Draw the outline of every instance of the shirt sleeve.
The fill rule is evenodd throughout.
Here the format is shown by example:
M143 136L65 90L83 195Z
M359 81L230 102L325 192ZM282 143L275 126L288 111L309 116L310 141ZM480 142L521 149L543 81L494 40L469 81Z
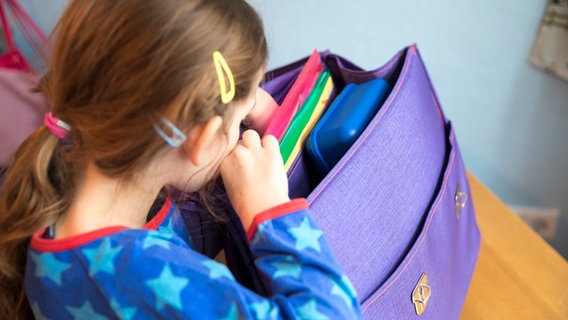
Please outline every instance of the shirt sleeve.
M248 232L251 243L251 249L255 258L255 264L261 273L263 280L267 285L269 292L274 296L284 296L289 298L289 303L294 312L294 316L303 319L324 319L328 318L357 319L362 317L359 309L359 305L355 290L342 270L326 240L323 233L309 213L308 207L304 199L296 199L287 204L272 209L258 216L259 222L254 233ZM293 212L287 214L288 209ZM264 219L268 217L275 217L271 219Z
M362 317L354 290L349 281L342 272L323 236L322 232L311 218L304 200L304 206L295 202L278 209L278 214L263 220L258 224L251 240L251 248L257 265L270 291L268 298L261 296L240 285L225 266L190 249L187 244L176 236L154 232L146 233L139 238L135 239L119 260L124 266L116 269L116 281L100 285L108 296L114 313L121 318L136 318L140 317L200 319L358 319ZM286 210L294 207L293 213Z

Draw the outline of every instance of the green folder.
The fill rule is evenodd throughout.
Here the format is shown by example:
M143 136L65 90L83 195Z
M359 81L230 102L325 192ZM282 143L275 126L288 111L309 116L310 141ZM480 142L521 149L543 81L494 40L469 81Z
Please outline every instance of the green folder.
M333 84L328 70L321 73L321 74L309 95L292 121L280 144L280 151L287 171L289 169L303 143L317 120L321 115L333 88Z

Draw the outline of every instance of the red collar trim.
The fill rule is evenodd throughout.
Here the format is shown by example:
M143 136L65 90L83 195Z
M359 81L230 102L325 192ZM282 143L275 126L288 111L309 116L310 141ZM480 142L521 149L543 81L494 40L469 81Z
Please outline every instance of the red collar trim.
M172 200L171 195L168 195L168 196L164 204L157 214L143 227L145 229L156 230L162 223L168 215L172 206Z
M30 243L31 247L35 250L45 252L58 252L70 250L84 245L88 243L111 234L125 230L130 228L123 226L110 226L81 234L60 239L46 239L42 237L45 232L45 229L40 230L33 234ZM153 219L142 228L150 230L156 230L161 224L167 216L171 208L172 204L171 196L168 195L167 199L162 207Z
M113 226L99 229L78 235L68 237L61 239L46 239L41 237L45 233L45 228L35 233L32 237L30 245L35 250L45 252L58 252L70 250L84 245L90 242L113 233L115 233L127 229L127 227L121 226Z

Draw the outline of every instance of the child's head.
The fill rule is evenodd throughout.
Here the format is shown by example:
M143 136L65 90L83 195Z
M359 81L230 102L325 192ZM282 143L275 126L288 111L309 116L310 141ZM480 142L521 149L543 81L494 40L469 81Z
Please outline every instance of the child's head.
M267 50L261 20L245 1L225 0L177 0L159 1L137 0L126 1L104 0L72 1L60 22L46 90L52 105L53 114L72 126L73 148L71 152L76 154L76 160L90 159L107 175L121 175L144 165L165 143L152 128L164 117L183 131L216 115L225 115L231 112L231 107L221 103L219 86L212 54L217 50L224 56L234 76L236 87L235 102L247 98L257 85L258 77L266 62Z
M63 141L56 137L45 127L39 129L23 143L17 152L7 175L0 200L0 281L3 287L0 296L0 314L11 315L17 302L20 310L28 310L23 295L15 299L14 292L21 292L26 243L33 232L54 222L69 206L78 174L88 162L93 163L105 175L116 178L125 178L145 167L162 148L170 148L154 128L157 123L165 133L169 130L162 120L166 119L185 132L194 126L217 115L225 119L234 118L235 106L252 96L267 60L267 46L261 20L253 9L243 0L72 0L56 28L56 38L49 71L40 83L40 90L47 95L53 115L71 125L70 139ZM234 76L235 98L228 104L222 103L218 77L212 56L215 51L221 52ZM228 135L232 122L227 120L222 129Z

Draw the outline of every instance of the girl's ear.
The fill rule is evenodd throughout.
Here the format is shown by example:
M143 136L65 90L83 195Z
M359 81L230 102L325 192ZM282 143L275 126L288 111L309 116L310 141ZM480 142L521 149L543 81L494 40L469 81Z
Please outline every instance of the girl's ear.
M183 147L186 154L193 165L198 166L203 165L203 159L206 159L206 155L208 146L213 145L218 135L223 122L222 118L219 116L215 116L208 120L200 123L199 123L192 128L188 134L188 138L184 144Z

